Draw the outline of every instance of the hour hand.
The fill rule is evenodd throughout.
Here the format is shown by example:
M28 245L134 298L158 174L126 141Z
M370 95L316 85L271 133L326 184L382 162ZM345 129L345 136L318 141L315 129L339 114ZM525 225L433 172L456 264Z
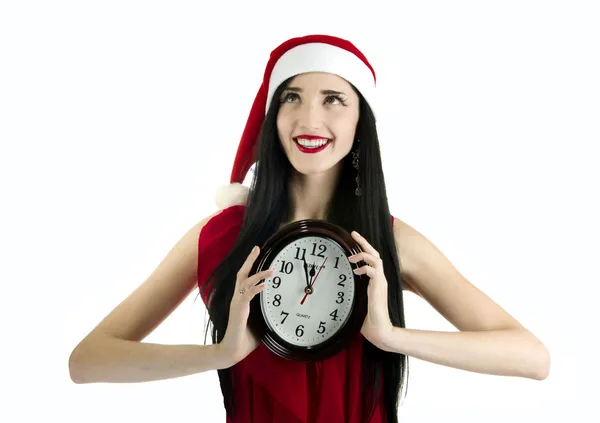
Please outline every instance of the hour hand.
M303 262L304 262L303 266L304 268L305 276L307 287L310 287L310 283L308 273L308 266L304 257L303 258Z
M312 282L313 278L314 277L316 272L315 269L316 263L314 263L311 268L309 273L311 282L310 286L312 286Z

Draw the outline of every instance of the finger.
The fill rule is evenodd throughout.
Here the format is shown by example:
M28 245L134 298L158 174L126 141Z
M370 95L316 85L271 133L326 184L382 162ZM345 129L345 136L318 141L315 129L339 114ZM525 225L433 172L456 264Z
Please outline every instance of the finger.
M258 256L260 248L257 246L255 246L248 256L243 264L239 270L237 274L237 282L239 283L247 278L250 271L254 262Z
M267 270L259 272L252 276L248 278L243 282L242 287L247 290L251 288L257 284L262 280L267 278L273 275L275 271L272 269L267 269Z
M352 235L363 248L366 252L373 255L374 257L379 258L380 256L377 250L374 249L362 235L355 231L352 231Z
M377 270L370 266L363 266L361 267L353 270L354 274L361 275L365 274L370 278L375 278L378 274Z
M254 286L248 290L247 295L247 297L248 301L252 300L252 298L266 288L266 284L262 283L264 284L261 284Z
M247 279L241 289L237 291L236 295L241 295L244 300L250 301L257 293L261 291L266 287L266 283L258 284L256 283L267 276L257 279L253 277L258 276L262 273L268 273L271 271L266 271L258 273L252 277Z
M361 252L349 257L349 261L356 263L362 260L369 265L377 269L379 269L383 267L382 259L378 258L377 258L370 254L365 252Z

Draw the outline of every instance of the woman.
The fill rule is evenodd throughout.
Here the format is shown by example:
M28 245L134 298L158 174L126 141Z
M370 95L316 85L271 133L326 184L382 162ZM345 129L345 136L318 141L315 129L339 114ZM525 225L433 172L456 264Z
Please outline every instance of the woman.
M364 55L348 41L331 36L313 35L288 40L273 50L235 158L229 191L219 196L220 211L200 221L183 236L149 278L102 321L73 351L69 364L72 379L78 383L103 382L136 382L172 378L217 369L229 422L396 422L398 402L407 384L407 356L474 372L542 379L549 373L549 355L543 344L499 306L464 278L428 239L389 212L375 121L375 72ZM275 274L271 270L249 275L250 269L267 238L287 223L307 218L324 219L347 229L364 250L351 259L362 264L355 272L369 276L368 312L359 334L345 350L326 360L305 364L278 358L256 339L247 327L250 301L266 286L259 282ZM211 345L162 345L141 343L197 285L213 324ZM420 295L460 331L451 333L405 329L402 290ZM256 166L250 190L241 185L254 162Z

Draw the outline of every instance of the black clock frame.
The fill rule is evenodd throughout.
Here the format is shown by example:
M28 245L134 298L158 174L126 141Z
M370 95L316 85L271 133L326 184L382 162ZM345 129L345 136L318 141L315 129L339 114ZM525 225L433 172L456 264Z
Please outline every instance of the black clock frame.
M264 343L267 348L280 357L285 359L303 362L311 362L325 359L338 353L346 347L360 330L367 313L368 302L367 298L368 276L353 274L354 290L354 299L349 316L345 324L330 338L315 346L300 346L292 344L282 338L276 333L270 329L263 316L260 300L261 293L253 298L250 304L250 313L248 321L248 326L255 336ZM346 230L330 222L314 219L306 219L290 223L281 228L266 241L249 274L252 275L269 268L276 255L285 247L298 239L310 236L319 236L329 238L340 245L348 257L362 251L359 245ZM363 266L365 262L361 261L357 263L350 263L354 269ZM264 279L259 282L264 284Z

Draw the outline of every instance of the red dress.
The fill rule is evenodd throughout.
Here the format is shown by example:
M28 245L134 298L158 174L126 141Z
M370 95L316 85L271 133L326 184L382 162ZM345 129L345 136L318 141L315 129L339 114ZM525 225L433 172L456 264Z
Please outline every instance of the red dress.
M286 360L278 357L261 344L243 360L234 365L232 369L241 385L234 387L237 412L233 420L227 419L227 423L360 423L364 402L361 381L362 349L363 335L359 332L349 347L332 357L315 363L302 363ZM199 237L198 282L199 287L234 245L241 228L245 206L237 205L225 209L204 225ZM382 401L380 401L370 422L375 423L384 423L386 420ZM316 380L320 376L322 385L316 393Z

